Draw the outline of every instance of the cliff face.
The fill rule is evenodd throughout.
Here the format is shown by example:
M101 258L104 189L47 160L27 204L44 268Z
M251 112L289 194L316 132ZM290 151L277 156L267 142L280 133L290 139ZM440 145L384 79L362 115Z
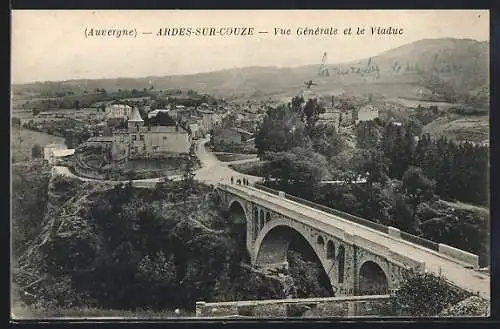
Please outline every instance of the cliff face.
M137 189L129 185L111 187L103 184L82 182L55 175L48 181L45 192L47 196L44 209L37 214L39 226L20 254L14 267L14 282L17 288L15 297L18 304L25 304L36 309L79 308L95 307L107 309L158 309L179 308L190 309L196 300L225 300L281 297L281 288L273 281L264 280L253 273L240 269L240 256L234 253L236 243L228 219L221 215L214 199L207 187L195 183L191 197L184 202L181 184L173 182L165 182L162 187L154 189Z

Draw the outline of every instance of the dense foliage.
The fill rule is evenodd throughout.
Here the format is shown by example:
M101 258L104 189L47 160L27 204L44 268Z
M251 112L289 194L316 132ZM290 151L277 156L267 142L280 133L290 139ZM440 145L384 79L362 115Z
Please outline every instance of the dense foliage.
M264 163L261 170L268 186L282 190L288 193L386 225L396 227L406 232L478 254L482 265L489 264L489 212L484 208L450 203L439 199L454 201L458 200L484 205L488 204L488 148L466 142L458 144L443 138L432 140L428 134L420 136L421 128L419 121L411 118L399 122L380 120L361 122L355 127L357 149L347 149L341 135L334 134L335 138L322 137L317 139L328 146L320 148L314 138L323 126L319 124L310 124L305 118L303 101L295 97L290 104L269 110L257 134L256 143ZM420 115L441 115L437 109L417 110ZM325 184L321 182L329 177L345 182L344 184ZM365 178L365 183L355 182L360 178ZM336 152L325 152L327 148Z
M293 293L294 297L299 298L328 297L333 295L329 280L326 276L326 274L319 261L305 257L302 253L298 252L293 249L290 249L287 256L287 260L289 264L289 275L293 281Z
M454 305L470 296L470 294L451 286L443 277L429 273L423 273L411 272L406 274L400 287L396 292L394 299L395 304L406 313L411 316L415 316L419 317L426 316L436 316L447 307Z
M476 296L472 296L458 303L443 310L439 315L446 317L454 317L463 316L467 317L476 316L486 317L490 316L490 301Z
M145 308L160 309L180 307L186 309L192 309L196 300L214 301L221 300L275 298L283 297L280 283L240 268L241 255L236 255L237 245L241 242L229 217L215 210L218 201L207 187L193 183L191 196L185 200L183 183L163 182L155 190L138 190L128 184L103 191L98 189L95 184L82 186L78 181L55 177L49 190L50 196L47 203L43 203L43 198L36 199L49 210L29 208L36 220L22 217L21 209L28 208L29 204L14 208L13 221L19 228L18 250L19 260L14 269L14 279L22 300L26 304L38 307L100 307L110 309L126 309ZM28 245L28 252L21 248L23 242ZM37 227L32 222L40 223Z
M50 168L40 162L33 162L29 164L17 164L12 166L12 194L11 198L12 216L11 232L12 236L12 249L14 258L17 259L26 249L29 243L34 240L39 233L42 224L41 220L41 216L45 211L47 200L47 192L50 175Z

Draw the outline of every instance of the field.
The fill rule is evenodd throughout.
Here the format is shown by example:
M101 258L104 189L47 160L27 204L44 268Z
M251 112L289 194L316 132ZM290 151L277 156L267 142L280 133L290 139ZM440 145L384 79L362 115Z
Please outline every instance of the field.
M31 159L31 152L32 148L36 143L42 147L51 143L64 144L64 138L59 137L39 132L24 129L12 128L11 135L12 164L14 163Z
M435 137L444 136L454 140L467 140L472 142L481 143L489 141L489 135L490 129L489 120L489 116L485 115L481 116L466 116L455 114L449 114L444 117L439 118L423 127L423 132Z

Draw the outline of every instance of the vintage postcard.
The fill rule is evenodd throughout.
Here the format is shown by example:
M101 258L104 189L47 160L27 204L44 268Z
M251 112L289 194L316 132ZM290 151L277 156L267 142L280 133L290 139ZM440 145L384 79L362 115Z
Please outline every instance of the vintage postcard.
M490 316L489 112L490 15L488 10L440 10L198 11L12 10L11 166L11 319L125 319L222 318L226 319L301 318L457 317Z

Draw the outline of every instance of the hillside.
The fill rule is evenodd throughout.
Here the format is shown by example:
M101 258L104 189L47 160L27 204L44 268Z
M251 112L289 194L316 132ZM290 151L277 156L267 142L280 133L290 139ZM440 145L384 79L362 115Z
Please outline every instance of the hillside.
M405 97L412 98L433 93L439 96L448 95L478 95L484 98L489 94L489 43L472 40L471 39L428 39L417 41L359 61L337 65L329 65L331 76L326 78L318 78L318 65L313 65L289 68L265 67L253 67L237 68L205 73L156 77L107 79L91 80L74 80L62 82L33 83L24 85L13 85L14 93L28 93L47 90L82 90L87 83L87 89L104 88L108 90L121 89L139 89L148 88L151 80L156 89L171 89L175 88L190 89L224 97L232 96L261 98L278 97L297 94L303 89L303 81L312 79L318 82L316 89L318 93L346 92L360 94L373 93L391 97ZM380 78L375 78L373 73L361 74L369 63L378 65Z
M31 159L32 155L32 147L36 144L42 147L46 145L54 143L57 144L65 144L65 140L64 138L51 135L35 131L19 128L14 128L13 126L11 133L11 141L12 163L14 163Z

